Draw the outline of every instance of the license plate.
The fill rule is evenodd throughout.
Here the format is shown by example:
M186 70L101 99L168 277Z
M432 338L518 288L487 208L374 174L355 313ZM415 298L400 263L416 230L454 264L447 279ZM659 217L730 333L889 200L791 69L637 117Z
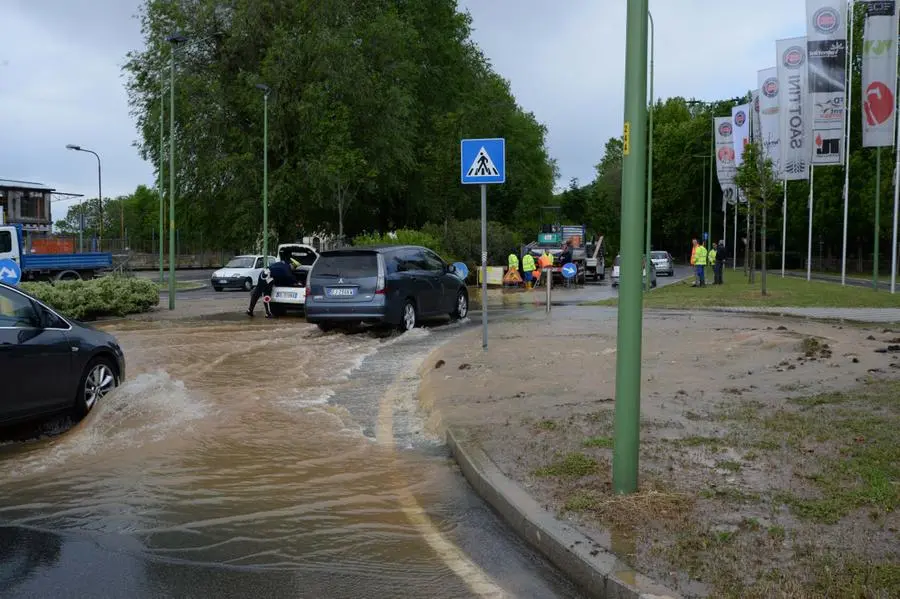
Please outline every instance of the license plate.
M221 284L227 284L228 282L228 280L226 279L220 279L219 282Z
M351 297L355 295L355 288L330 288L326 291L329 297Z
M289 299L297 299L299 293L295 292L280 292L276 294L276 298Z

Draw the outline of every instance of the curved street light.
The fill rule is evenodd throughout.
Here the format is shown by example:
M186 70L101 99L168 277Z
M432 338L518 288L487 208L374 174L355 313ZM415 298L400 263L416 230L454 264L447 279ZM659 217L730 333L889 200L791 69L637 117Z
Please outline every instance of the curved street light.
M102 184L102 175L101 158L97 153L89 149L84 148L79 145L71 144L67 144L65 149L93 154L96 157L98 165L98 192L99 214L99 232L98 243L100 243L102 248L103 224ZM83 227L83 214L82 216L82 229Z

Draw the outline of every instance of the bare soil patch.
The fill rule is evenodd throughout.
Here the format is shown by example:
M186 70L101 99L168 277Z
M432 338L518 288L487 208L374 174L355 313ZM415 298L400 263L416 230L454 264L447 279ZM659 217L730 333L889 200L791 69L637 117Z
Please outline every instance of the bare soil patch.
M450 342L426 362L421 397L435 428L451 426L468 430L503 471L530 491L539 501L650 576L688 596L745 597L900 597L900 355L887 350L898 335L882 329L716 314L645 314L641 441L641 492L624 498L611 494L615 365L615 320L602 310L583 308L556 311L550 319L523 319L492 326L490 352L481 351L479 331Z

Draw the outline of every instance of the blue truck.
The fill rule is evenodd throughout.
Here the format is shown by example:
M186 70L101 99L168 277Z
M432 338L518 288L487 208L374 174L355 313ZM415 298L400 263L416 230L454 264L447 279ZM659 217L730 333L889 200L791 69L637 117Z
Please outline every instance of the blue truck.
M86 253L52 254L29 254L25 252L21 225L0 226L0 260L8 259L18 264L22 272L22 281L56 281L89 279L112 268L112 253L92 252Z

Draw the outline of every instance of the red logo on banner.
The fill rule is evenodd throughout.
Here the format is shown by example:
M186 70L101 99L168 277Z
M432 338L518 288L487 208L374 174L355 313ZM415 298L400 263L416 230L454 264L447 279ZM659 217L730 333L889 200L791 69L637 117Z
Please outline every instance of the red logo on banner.
M893 113L894 109L894 96L889 87L883 83L875 81L866 90L864 105L864 110L867 124L874 127L887 121Z
M724 147L719 150L718 155L719 160L724 162L725 161L733 161L735 158L735 153L732 147Z

